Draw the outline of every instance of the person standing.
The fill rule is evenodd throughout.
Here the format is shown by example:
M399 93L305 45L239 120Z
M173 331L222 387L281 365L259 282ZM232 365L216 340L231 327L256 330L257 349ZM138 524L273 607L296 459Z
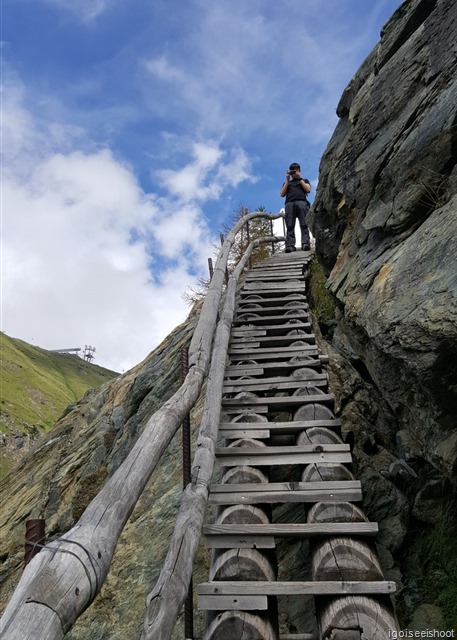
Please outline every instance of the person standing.
M288 253L296 250L295 226L297 218L300 224L301 236L301 248L306 251L310 251L310 239L309 230L306 221L306 215L310 206L306 196L311 190L310 182L306 179L301 179L301 169L299 163L292 163L289 168L286 174L286 179L280 191L280 196L286 198L285 205L286 243L285 251Z

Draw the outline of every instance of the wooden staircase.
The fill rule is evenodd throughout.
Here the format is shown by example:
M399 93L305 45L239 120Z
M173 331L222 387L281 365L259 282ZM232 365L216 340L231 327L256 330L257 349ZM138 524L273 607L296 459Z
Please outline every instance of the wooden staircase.
M377 523L369 522L358 504L362 499L361 487L350 471L352 457L350 447L341 438L341 423L333 413L334 397L328 390L328 379L323 367L329 360L318 349L309 319L306 293L309 253L299 251L289 254L278 254L248 271L233 323L226 370L219 436L224 445L215 451L222 480L210 488L210 503L217 506L216 523L204 528L206 545L213 551L209 581L198 586L199 608L207 611L205 640L299 640L315 638L384 640L397 627L389 596L395 591L395 583L384 580L373 543L378 528ZM282 538L305 538L312 538L310 581L277 581L276 542ZM278 596L314 595L318 629L312 634L278 634ZM303 522L276 523L272 506L283 503L304 503ZM297 475L292 481L272 482L271 478L280 470Z

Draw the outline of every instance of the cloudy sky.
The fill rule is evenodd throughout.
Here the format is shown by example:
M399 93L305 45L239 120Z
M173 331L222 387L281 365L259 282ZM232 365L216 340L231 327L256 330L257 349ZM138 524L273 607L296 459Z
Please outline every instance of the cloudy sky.
M288 164L298 161L315 189L320 158L336 124L335 108L345 87L378 39L381 28L402 0L174 0L2 0L2 44L2 331L47 349L96 346L95 363L122 372L142 360L189 312L181 294L205 274L213 243L240 203L254 211L259 205L278 213L283 203L278 193Z

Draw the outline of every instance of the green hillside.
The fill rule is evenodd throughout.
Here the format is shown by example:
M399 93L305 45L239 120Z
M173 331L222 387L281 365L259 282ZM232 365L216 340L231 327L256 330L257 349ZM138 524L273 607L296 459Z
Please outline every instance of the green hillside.
M97 387L119 374L89 363L74 355L59 354L42 349L0 333L0 430L3 435L2 440L3 444L8 441L8 436L19 433L29 436L36 436L50 429L66 407L83 396L87 389ZM5 454L2 458L2 467L9 467L11 463L11 455Z

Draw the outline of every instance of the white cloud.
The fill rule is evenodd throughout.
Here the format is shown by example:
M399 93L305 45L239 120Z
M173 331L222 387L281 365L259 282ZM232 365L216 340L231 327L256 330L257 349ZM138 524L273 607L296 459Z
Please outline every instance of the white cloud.
M91 22L97 18L108 9L111 3L106 0L79 0L75 2L71 0L41 0L45 3L55 7L70 14L79 21L87 23Z
M244 180L254 182L255 178L250 175L249 169L251 162L244 150L240 148L233 149L230 156L222 150L219 142L211 141L193 143L191 151L192 157L191 161L181 169L173 170L169 169L159 170L154 173L162 185L181 202L217 200L228 186L234 187Z
M95 362L119 371L130 367L148 354L187 314L188 308L182 298L183 292L207 271L207 256L212 255L211 238L201 207L203 201L219 197L220 190L212 191L213 173L220 174L222 187L247 178L244 167L249 160L241 150L225 152L218 142L201 140L193 144L193 155L188 163L172 175L162 172L166 196L144 193L130 167L122 162L108 149L71 149L76 139L61 126L58 136L46 135L53 127L43 129L22 106L17 92L16 104L9 103L6 110L7 134L14 141L11 163L7 157L3 179L3 279L2 328L7 334L49 349L94 345L97 349ZM10 118L9 108L19 109L20 118Z

